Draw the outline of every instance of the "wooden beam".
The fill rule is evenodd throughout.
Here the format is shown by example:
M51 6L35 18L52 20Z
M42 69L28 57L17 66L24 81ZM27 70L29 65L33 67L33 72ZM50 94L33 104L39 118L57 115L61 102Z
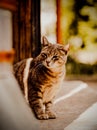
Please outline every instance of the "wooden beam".
M13 45L16 51L16 55L15 62L16 62L25 58L31 57L35 57L39 54L41 49L40 36L40 0L34 0L36 1L28 0L22 0L20 1L18 0L18 7L17 11L13 17L14 21L13 23L13 27L14 31L13 32L14 36L13 40L14 38L14 43Z
M7 9L8 10L15 11L17 6L17 1L15 0L0 0L0 8Z

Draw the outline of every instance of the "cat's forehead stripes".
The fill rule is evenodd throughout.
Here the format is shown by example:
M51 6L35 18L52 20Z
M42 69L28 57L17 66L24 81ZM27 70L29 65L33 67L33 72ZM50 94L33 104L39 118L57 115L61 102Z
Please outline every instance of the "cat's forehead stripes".
M43 52L47 52L45 53L52 55L50 54L55 55L62 53L61 52L61 50L64 50L64 47L62 45L54 44L52 45L50 47L50 45L43 48L42 51Z

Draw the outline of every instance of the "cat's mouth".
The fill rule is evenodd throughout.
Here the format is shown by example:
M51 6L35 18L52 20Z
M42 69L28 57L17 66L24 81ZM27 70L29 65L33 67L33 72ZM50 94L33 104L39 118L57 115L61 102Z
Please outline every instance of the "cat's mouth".
M47 61L44 61L43 64L45 67L50 68L51 68L51 63Z
M56 68L56 65L51 62L46 61L45 64L45 65L48 69L52 69Z

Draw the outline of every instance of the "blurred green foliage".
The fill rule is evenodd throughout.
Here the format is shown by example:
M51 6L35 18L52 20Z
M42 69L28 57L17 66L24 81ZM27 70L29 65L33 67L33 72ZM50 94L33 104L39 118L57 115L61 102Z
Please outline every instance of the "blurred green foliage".
M61 13L61 24L63 43L69 42L71 46L67 66L67 73L69 74L73 73L74 74L87 74L89 75L97 73L97 0L61 0L61 8L62 6Z
M89 46L89 44L95 44L93 43L97 44L97 0L62 0L61 3L62 1L61 5L62 7L61 16L62 16L61 20L63 33L62 38L63 36L63 43L64 41L69 39L69 40L72 44L72 41L73 37L77 36L81 38L82 39L82 43L84 43L84 44ZM84 47L86 47L85 45Z
M94 65L87 64L79 63L75 61L74 60L74 59L69 56L68 59L66 66L67 75L74 74L79 74L77 75L81 74L90 75L97 74L97 64L92 64Z

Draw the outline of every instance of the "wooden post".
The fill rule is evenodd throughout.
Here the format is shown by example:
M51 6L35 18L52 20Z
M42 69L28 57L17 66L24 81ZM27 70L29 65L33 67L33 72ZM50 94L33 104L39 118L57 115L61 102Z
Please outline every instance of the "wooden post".
M62 37L61 24L61 0L56 0L57 2L56 1L57 5L57 43L62 43Z
M25 58L31 57L35 57L39 54L41 49L40 38L40 0L34 0L36 1L28 0L18 0L18 8L16 13L14 14L13 19L14 19L13 23L14 33L13 31L14 37L14 43L13 45L16 51L16 55L15 62L16 62Z
M32 28L32 38L31 36L32 40L32 42L31 40L32 44L32 50L33 48L32 52L32 56L35 57L39 54L41 49L41 45L40 40L41 42L40 37L40 0L36 0L32 2L32 7L31 5L32 9L31 7L32 11L32 24L31 22Z

